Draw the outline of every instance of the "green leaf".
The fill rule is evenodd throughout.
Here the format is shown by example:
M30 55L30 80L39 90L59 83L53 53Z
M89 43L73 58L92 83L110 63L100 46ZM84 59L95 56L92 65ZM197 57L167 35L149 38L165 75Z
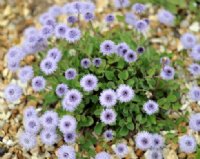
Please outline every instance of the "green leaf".
M196 154L195 159L200 159L200 147L198 147Z
M95 133L98 135L100 135L102 132L104 125L103 123L97 123L97 124L94 128Z
M122 80L127 80L129 76L128 71L123 71L118 74L118 78Z
M120 128L119 133L119 134L121 137L126 136L128 135L129 129L128 131L127 127L123 126L125 127Z
M115 76L113 71L107 71L106 70L105 75L108 80L113 80Z
M134 128L134 124L133 123L129 123L128 122L127 127L129 130L133 130Z

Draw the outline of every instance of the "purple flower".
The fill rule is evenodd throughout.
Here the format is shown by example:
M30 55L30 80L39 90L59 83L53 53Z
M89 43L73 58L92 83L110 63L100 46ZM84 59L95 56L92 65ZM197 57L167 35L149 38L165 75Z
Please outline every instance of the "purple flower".
M104 151L102 152L98 152L100 153L96 154L95 159L111 159L111 155Z
M54 145L56 142L57 144L58 137L57 136L57 132L56 134L55 130L54 130L45 129L41 131L40 136L42 143L49 146Z
M196 43L196 38L193 34L189 33L186 33L182 35L180 39L181 43L185 49L190 49L194 47Z
M123 158L127 156L128 152L128 148L126 144L120 143L119 144L118 143L114 149L114 151L118 157Z
M52 111L46 111L41 117L40 119L42 127L46 129L50 129L52 130L56 129L57 126L59 121L58 114L56 112Z
M124 42L119 44L116 46L116 51L119 56L125 56L126 54L129 50L129 46Z
M152 148L155 149L159 149L164 147L164 139L161 135L157 134L152 134Z
M166 10L160 10L158 13L157 17L160 23L164 24L168 26L172 26L174 23L174 19L175 19L174 15L170 12Z
M150 133L143 131L141 132L139 132L136 137L135 141L136 143L136 147L140 149L141 150L146 150L150 148L152 144L152 135Z
M91 63L90 59L88 58L83 58L81 61L81 66L86 69L90 67Z
M73 112L81 102L82 100L82 95L80 91L79 93L79 91L75 89L72 89L68 91L65 96L62 102L62 105L64 109L68 111Z
M77 74L76 70L74 68L70 68L66 70L65 73L65 77L67 80L71 80L75 78Z
M151 100L147 101L143 106L143 110L144 110L146 114L151 115L157 112L158 112L159 108L159 106L155 101Z
M86 12L85 14L84 12L84 20L87 22L94 20L94 13L90 12Z
M64 141L67 143L74 143L76 140L76 132L74 131L68 131L70 132L66 132L64 135Z
M96 76L92 74L89 74L85 75L85 76L81 78L80 83L80 85L84 90L85 91L89 92L92 91L97 88L98 80Z
M108 14L107 16L106 14L105 20L107 23L111 23L115 20L115 16L112 14Z
M135 27L137 31L144 33L147 31L148 27L148 25L146 21L144 20L137 20L135 24Z
M125 103L130 102L133 98L135 94L134 95L134 91L130 86L123 84L119 85L119 86L116 92L117 92L117 97L120 102Z
M55 30L51 29L53 28L47 25L45 26L43 26L40 31L40 34L47 39L51 37L53 35L53 31Z
M113 124L116 120L116 116L117 116L115 111L112 109L106 109L102 111L100 117L101 120L104 124L109 125Z
M167 57L163 57L161 58L160 59L160 63L165 66L166 65L170 65L171 62L169 58Z
M66 24L60 23L56 25L55 28L55 34L56 38L59 38L64 39L66 35L68 28Z
M57 48L53 48L49 50L47 54L47 57L52 59L56 62L59 62L60 61L62 56L61 51Z
M103 134L104 139L107 141L111 141L112 140L114 135L112 130L106 130Z
M116 50L116 46L114 42L110 40L105 40L105 41L101 43L100 48L100 52L104 54L102 55L109 55L115 52Z
M135 13L140 14L144 12L146 8L144 4L139 3L135 3L132 7L132 9Z
M57 69L57 65L56 61L55 61L51 58L46 58L42 60L40 64L40 68L42 71L43 72L47 75L53 74L56 70Z
M73 24L77 22L78 20L76 16L71 15L71 16L68 17L67 20L68 23Z
M84 13L86 11L94 12L96 7L94 3L90 1L84 1L86 2L82 2L82 12Z
M57 16L61 15L62 11L62 8L61 7L57 5L53 5L53 6L49 8L48 12L51 16L55 17L59 17Z
M36 28L32 26L29 27L25 29L23 35L24 33L25 38L26 37L32 34L37 34L37 32L38 32Z
M200 44L196 44L193 48L192 46L192 50L190 54L190 55L194 60L199 61L200 61Z
M5 88L4 93L4 94L6 101L11 102L17 101L22 95L22 90L18 85L14 84L10 84Z
M56 24L56 20L52 17L50 17L46 18L43 22L43 25L47 25L51 27L51 28L55 28Z
M25 119L25 120L29 118L36 117L37 117L37 113L34 107L32 106L30 106L24 110L23 115Z
M117 9L125 8L129 6L130 4L129 0L114 0L114 4Z
M199 76L200 74L200 65L196 63L192 63L188 68L188 69L191 74L195 76Z
M73 11L71 3L66 3L62 8L62 12L65 14L73 14Z
M124 59L126 62L131 63L136 61L138 57L137 56L136 52L132 51L134 50L129 49L127 53L125 54Z
M12 61L8 61L7 66L9 70L9 71L14 72L15 72L20 68L20 64L19 61L15 61L11 60Z
M41 16L40 14L39 21L43 26L45 24L45 20L52 17L48 12L43 13Z
M92 62L94 63L92 64L96 67L99 67L100 66L102 62L101 58L94 58Z
M60 147L57 152L58 159L76 159L76 154L74 148L71 146L64 145Z
M110 108L111 107L115 106L117 102L117 96L114 90L110 89L107 89L102 92L101 93L99 98L100 104L104 107Z
M190 154L188 153L192 153L196 151L197 145L195 138L193 136L185 135L181 137L180 137L179 141L179 145L181 152L184 152Z
M75 1L71 3L72 12L75 13L76 13L80 14L83 10L83 2L79 1Z
M33 117L29 118L25 118L24 123L24 127L26 131L33 134L37 134L40 130L41 127L40 122L38 118L39 117Z
M144 53L145 49L144 47L140 46L137 48L137 53L140 54Z
M197 114L192 114L190 117L189 122L189 126L192 130L196 131L200 131L200 113L195 113Z
M45 89L46 84L46 80L41 76L36 76L38 77L34 77L32 80L32 87L34 91L39 92Z
M74 43L80 40L81 36L81 31L77 28L69 28L66 33L65 38L69 43Z
M190 99L192 99L194 101L200 101L200 87L196 86L193 86L195 87L190 88L189 95Z
M29 150L35 147L37 143L36 138L36 136L28 132L22 132L19 137L19 144L24 148L27 150Z
M125 14L125 19L126 23L130 25L135 26L136 22L137 22L137 18L133 13L129 12Z
M149 151L147 156L149 156L146 158L151 159L163 159L163 156L161 151L159 150L151 150Z
M77 124L76 120L73 116L69 115L66 115L64 116L60 119L59 126L60 131L64 134L68 132L72 132L76 130Z
M23 51L20 47L15 46L11 48L10 48L7 53L6 56L8 62L14 61L17 62L21 61L24 57L25 53Z
M161 73L160 74L161 78L165 80L170 80L174 79L175 71L173 67L168 66L164 66L162 69Z
M65 84L58 84L56 88L56 93L58 97L62 97L66 94L68 90L68 86Z
M33 69L32 66L25 66L21 68L20 69L18 73L18 77L20 80L20 81L24 83L32 79L34 75Z

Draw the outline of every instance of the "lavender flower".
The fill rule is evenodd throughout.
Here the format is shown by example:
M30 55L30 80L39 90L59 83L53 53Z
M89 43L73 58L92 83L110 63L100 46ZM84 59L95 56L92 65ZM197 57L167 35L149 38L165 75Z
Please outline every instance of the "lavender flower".
M135 94L134 95L134 91L130 86L123 84L119 85L119 86L116 92L117 92L117 97L120 102L124 103L125 101L125 103L130 102L133 98Z
M135 27L137 31L144 33L147 31L148 27L148 25L146 21L144 20L137 20L135 23Z
M57 68L57 63L51 58L46 58L42 60L40 64L40 68L42 71L43 72L47 75L53 74L56 70Z
M94 58L92 62L94 63L92 64L96 67L99 67L100 66L102 62L101 58Z
M137 56L136 52L132 51L134 50L129 49L127 53L125 54L124 59L126 62L131 63L136 61L137 60Z
M70 68L66 70L65 73L65 77L67 80L71 80L75 78L77 74L76 70L74 68Z
M34 77L32 80L32 87L34 91L39 92L45 89L46 84L46 80L41 76L36 76L38 77Z
M125 14L125 22L130 25L135 26L136 22L137 22L137 18L133 13L129 12Z
M136 143L136 147L142 150L146 150L150 148L152 144L152 135L150 133L143 131L141 132L139 132L136 137L135 141Z
M115 106L117 102L117 96L114 90L110 89L107 89L102 92L101 93L99 98L100 104L104 107L109 108Z
M7 68L10 70L8 71L15 72L19 69L20 65L19 61L15 61L11 60L12 61L8 61L7 66Z
M52 111L46 111L41 117L40 122L41 120L41 125L44 127L42 128L54 130L57 126L59 121L58 114L56 112Z
M175 72L174 68L169 66L164 66L162 69L161 73L160 74L161 78L165 80L172 80L174 78Z
M152 134L152 148L155 149L159 149L164 147L164 139L161 135L157 134Z
M14 61L17 62L21 61L24 57L24 55L25 55L23 51L20 47L16 46L15 46L11 48L10 48L7 53L6 56L8 62Z
M200 44L195 45L193 48L192 46L192 50L190 54L190 55L194 60L199 61L200 61Z
M77 22L78 20L76 16L71 15L71 16L68 17L67 20L68 23L73 24Z
M32 34L36 34L38 32L36 28L32 26L29 27L25 29L23 35L24 33L25 38L26 37Z
M51 58L52 59L56 62L59 62L60 61L62 56L61 51L57 48L53 48L49 50L47 54L47 58Z
M84 14L84 20L87 22L94 20L94 14L91 12L87 12L85 13Z
M18 73L18 77L20 80L20 81L24 83L32 79L34 75L33 69L32 66L25 66L21 68L20 69Z
M120 143L118 144L117 144L114 150L114 151L118 157L123 158L127 156L128 152L128 148L126 144Z
M100 153L96 154L95 159L111 159L111 155L106 152L102 151L104 152L98 152Z
M114 110L110 109L106 109L102 111L100 117L101 121L105 124L109 125L113 124L116 120L116 114Z
M196 76L200 76L200 65L196 63L192 63L188 68L189 71L192 75Z
M75 1L71 3L72 12L75 13L76 13L80 14L83 10L83 2L79 1Z
M151 159L163 159L163 156L161 151L159 150L150 150L147 156L149 156L146 158Z
M139 3L135 3L132 7L132 9L135 13L140 14L144 12L146 8L144 4Z
M66 115L62 117L59 123L59 127L60 131L64 134L68 132L72 132L76 130L77 124L76 120L73 116L69 115Z
M140 46L137 48L137 53L140 54L144 53L145 49L144 47Z
M53 35L53 31L55 30L51 29L53 28L47 25L45 26L43 26L40 31L40 34L47 39L51 37Z
M115 8L119 9L128 7L130 4L129 0L114 0L114 2Z
M66 3L62 8L62 13L69 15L67 14L73 14L73 11L71 3Z
M70 132L66 132L64 135L64 141L67 143L74 143L76 139L76 132L72 131L68 131Z
M69 43L74 43L80 40L81 36L81 31L77 28L69 28L66 33L65 38Z
M189 126L192 130L196 131L200 131L200 113L196 113L196 114L191 115L189 121Z
M37 143L36 138L36 136L30 133L26 132L22 132L19 137L19 143L21 146L27 150L29 150L35 147Z
M158 13L157 17L160 23L161 23L168 26L172 26L174 23L174 19L175 19L174 15L170 12L166 10L160 10Z
M29 118L25 118L24 122L24 126L26 131L33 134L37 134L40 130L41 127L40 122L38 118L39 117L33 117Z
M106 130L103 134L105 140L107 141L111 141L113 139L113 135L114 135L112 130Z
M170 65L171 62L169 58L167 57L163 57L160 59L160 63L165 66L166 65Z
M104 54L102 55L109 55L115 52L116 48L115 43L113 41L109 40L105 40L105 41L101 43L100 48L100 52Z
M49 17L47 18L43 21L43 25L47 25L51 27L52 29L55 28L56 24L56 22L54 18L53 17Z
M53 5L53 6L49 8L48 12L51 16L55 17L59 17L57 16L61 15L62 11L62 8L61 7L57 5Z
M36 117L37 117L37 113L34 107L32 106L30 106L24 110L23 115L25 119L25 120L29 118Z
M92 91L97 88L98 80L96 76L92 74L88 74L84 76L83 76L80 81L80 85L84 90L85 91L89 92Z
M42 143L46 145L50 146L54 145L57 141L58 137L57 136L57 132L56 134L55 130L54 130L45 129L41 131L40 136Z
M200 101L200 87L196 86L193 86L195 87L190 88L189 95L190 99L192 99L194 101Z
M76 159L76 154L74 148L71 146L64 145L60 147L57 152L58 159Z
M22 95L22 90L18 85L14 84L10 84L5 88L4 92L5 98L8 102L13 102L19 99Z
M68 90L68 86L65 84L58 84L56 88L56 93L58 97L62 97L66 94Z
M60 38L63 39L67 36L66 35L68 28L66 24L60 23L56 25L55 28L55 34L56 38Z
M115 16L112 14L108 14L107 16L106 14L105 20L107 23L111 23L115 20Z
M84 13L86 11L94 12L96 7L94 3L90 1L84 1L86 2L82 2L82 12Z
M129 50L129 46L124 42L119 44L116 46L116 51L119 56L123 56L124 57Z
M90 59L88 58L83 58L81 61L81 66L86 69L90 67L91 63Z
M146 102L143 106L143 110L144 110L146 114L151 115L157 112L158 112L159 108L159 105L154 101L150 100Z
M42 25L45 25L45 20L52 17L48 12L43 13L41 16L40 14L39 21Z
M189 33L186 33L182 35L180 39L181 43L185 49L190 49L194 47L196 43L196 38L193 34Z
M179 142L179 146L181 151L190 154L188 153L192 153L196 151L197 145L195 138L193 136L185 135L181 137L180 136Z

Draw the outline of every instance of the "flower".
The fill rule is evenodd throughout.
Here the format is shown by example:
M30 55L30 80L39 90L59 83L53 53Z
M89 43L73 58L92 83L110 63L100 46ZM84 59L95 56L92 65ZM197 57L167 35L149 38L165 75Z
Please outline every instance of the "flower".
M146 150L150 148L152 144L152 135L150 133L143 131L141 132L139 132L136 137L135 141L136 143L136 147L140 149L141 150Z
M43 128L47 129L51 129L52 130L56 129L57 126L59 121L58 114L56 112L52 111L46 111L41 117L40 122L41 120L41 126L42 124Z
M34 107L33 106L29 106L29 107L25 109L23 113L23 118L24 116L25 120L28 118L37 117L37 113Z
M137 17L131 12L127 12L125 15L125 22L130 25L135 26L135 25L137 21Z
M10 84L5 88L4 93L5 99L9 102L13 102L18 100L22 95L22 89L16 84Z
M68 28L66 24L60 23L56 25L55 28L55 34L56 38L59 38L64 39L66 35Z
M46 13L41 14L39 18L39 22L43 25L45 25L45 20L52 17L48 12L44 12Z
M80 40L81 36L81 31L77 28L69 28L66 33L65 38L69 43L73 43Z
M137 60L137 56L136 52L132 51L134 50L129 49L127 53L125 54L124 59L126 62L131 63L136 61Z
M111 159L111 155L104 151L102 152L98 152L100 153L96 154L95 159Z
M150 150L147 155L148 157L146 158L151 159L163 159L163 156L161 151L159 150Z
M121 43L116 46L116 51L119 56L125 56L126 54L129 50L129 46L124 42Z
M106 124L109 125L113 124L116 120L116 114L114 110L112 109L106 109L102 111L100 117L101 121Z
M68 132L72 132L76 130L77 124L76 120L73 116L69 115L66 115L64 116L60 119L59 126L60 131L64 134Z
M17 46L13 46L15 47L10 48L7 53L6 56L8 62L14 61L17 62L21 61L24 57L25 54L21 48Z
M159 108L159 106L155 101L151 100L147 101L143 106L143 110L144 110L146 114L151 115L157 112L158 112Z
M54 48L50 49L47 53L47 58L51 58L52 59L56 62L59 62L60 61L62 56L61 51L57 48Z
M144 53L145 49L144 47L140 46L137 48L137 53L140 54Z
M174 78L175 72L174 68L169 66L164 66L162 69L161 73L160 74L161 78L165 80L172 80Z
M117 96L114 90L111 89L107 89L102 92L101 93L99 98L100 104L104 107L110 108L111 107L116 105L117 101Z
M125 102L130 102L133 98L135 94L134 95L134 91L130 86L123 84L119 85L119 86L116 92L117 92L117 97L120 102L125 103L123 102L127 103Z
M105 41L101 43L100 48L100 52L104 54L102 55L109 55L115 52L115 49L116 47L114 42L110 40L105 40Z
M167 26L172 26L174 23L174 19L175 19L174 15L170 12L166 10L163 10L163 9L159 11L157 15L157 17L160 23L161 23Z
M36 136L28 132L22 132L19 137L19 144L24 148L27 150L29 150L35 147L37 143L36 138Z
M199 61L200 61L200 44L196 44L193 48L192 46L192 50L190 54L190 55L194 60Z
M39 92L45 89L46 84L46 80L41 76L37 76L33 78L32 81L32 87L34 91Z
M166 65L170 65L171 62L169 58L167 57L164 57L160 58L160 63L164 65L165 66Z
M64 135L64 141L67 143L74 143L76 139L76 132L74 131L68 131L70 132L66 132Z
M113 135L114 135L112 130L106 130L103 134L105 140L107 141L111 141L113 139Z
M180 39L181 43L185 49L190 49L194 47L196 43L196 38L193 34L189 33L186 33L182 35Z
M135 26L136 30L143 33L147 31L148 27L148 25L146 21L144 20L138 20L135 22Z
M194 101L200 101L200 87L196 86L192 87L191 86L189 93L190 100L191 99Z
M132 9L135 13L140 14L144 12L146 8L144 4L139 3L135 3L132 7Z
M51 37L53 34L54 30L52 29L53 28L47 25L45 26L43 26L40 31L40 34L47 39Z
M179 146L181 151L190 154L188 153L192 153L196 151L197 145L195 138L193 136L185 135L179 138Z
M19 68L20 66L19 61L8 61L7 66L10 72L11 71L12 72L16 72Z
M53 74L56 70L57 69L57 65L55 61L51 58L46 58L42 60L40 64L40 67L42 71L43 72L47 75Z
M199 76L200 74L200 65L196 63L192 63L188 68L188 69L191 74L195 76Z
M56 88L56 93L58 97L62 97L66 94L68 90L68 86L67 85L62 83L63 84L58 84Z
M159 149L164 147L164 139L161 135L157 134L152 134L152 148L155 149Z
M40 122L37 116L36 116L29 118L25 118L24 123L24 127L27 133L28 132L33 134L37 134L40 130L41 127Z
M91 63L90 59L88 58L83 58L81 61L81 66L86 69L90 67Z
M92 74L88 74L84 76L83 76L80 81L80 85L84 90L85 91L89 92L92 91L97 88L98 80L96 76Z
M94 18L94 14L91 12L85 12L84 15L84 20L87 22L92 21Z
M57 136L57 132L56 134L55 130L43 129L40 134L40 137L43 144L50 146L55 144L56 142L57 144L58 137Z
M189 126L192 130L196 131L200 131L200 113L195 113L197 114L192 114L190 117L189 122Z
M114 0L114 2L115 8L119 9L128 7L130 4L129 0Z
M105 20L107 23L111 23L115 20L115 16L112 14L108 14L107 16L106 14Z
M34 72L32 66L25 66L21 68L20 69L18 73L18 77L20 80L20 81L24 83L32 79L34 75Z
M48 12L51 16L55 17L59 17L57 16L61 15L62 11L62 8L61 7L57 5L55 5L51 6L48 10Z
M120 143L119 144L118 143L114 149L114 151L118 157L123 158L127 156L128 152L128 148L126 144Z
M76 154L74 148L71 146L64 145L60 147L57 152L58 159L69 159L67 158L72 159L76 159Z
M49 18L48 16L45 20L44 18L43 25L47 25L51 27L52 29L55 28L56 24L56 22L55 18L49 16Z
M30 36L28 35L36 34L38 32L36 28L32 26L28 27L24 30L24 32L23 33L25 37Z
M67 80L71 80L75 78L77 74L76 69L72 68L70 68L66 70L65 73L65 77Z
M101 58L94 58L92 62L94 63L92 64L96 67L99 67L100 66L102 62Z
M73 24L77 22L78 21L77 17L76 17L72 15L70 16L68 16L67 21L68 23Z

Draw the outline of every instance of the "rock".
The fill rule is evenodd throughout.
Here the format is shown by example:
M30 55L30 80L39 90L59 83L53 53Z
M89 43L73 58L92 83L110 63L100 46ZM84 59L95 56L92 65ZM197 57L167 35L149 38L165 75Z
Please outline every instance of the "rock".
M2 147L1 149L0 147L0 157L4 155L8 150L7 149Z
M171 150L167 148L166 147L163 151L163 153L164 159L179 159L175 151L173 150Z

